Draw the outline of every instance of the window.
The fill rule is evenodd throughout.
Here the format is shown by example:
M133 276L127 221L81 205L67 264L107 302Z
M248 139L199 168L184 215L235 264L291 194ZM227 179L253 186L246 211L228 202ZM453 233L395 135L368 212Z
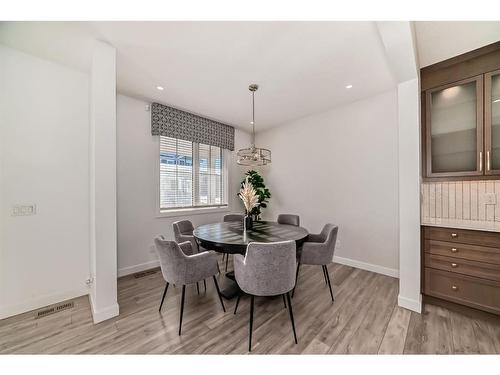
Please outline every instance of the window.
M208 207L227 206L227 195L225 191L227 179L224 160L224 150L219 147L182 140L164 136L160 136L160 177L159 181L160 187L160 210L165 210L179 208Z

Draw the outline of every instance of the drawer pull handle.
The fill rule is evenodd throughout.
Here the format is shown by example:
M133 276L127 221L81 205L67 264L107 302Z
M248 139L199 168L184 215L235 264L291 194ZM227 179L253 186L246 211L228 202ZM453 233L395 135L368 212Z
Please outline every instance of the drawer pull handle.
M454 291L458 291L458 287L454 285L450 288Z
M459 266L455 263L451 263L451 267L453 268L457 268Z
M451 237L454 238L458 237L457 233L451 233Z
M456 253L458 251L457 248L451 248L451 252L454 253Z

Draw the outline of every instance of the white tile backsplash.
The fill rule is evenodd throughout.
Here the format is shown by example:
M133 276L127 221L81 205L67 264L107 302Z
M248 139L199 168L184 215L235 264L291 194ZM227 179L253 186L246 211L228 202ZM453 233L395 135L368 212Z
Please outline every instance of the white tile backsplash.
M421 202L421 211L422 219L432 218L443 219L471 220L484 221L496 221L500 222L500 181L457 181L455 182L428 182L422 183L421 188L422 197ZM486 204L485 193L492 193L496 194L496 204Z

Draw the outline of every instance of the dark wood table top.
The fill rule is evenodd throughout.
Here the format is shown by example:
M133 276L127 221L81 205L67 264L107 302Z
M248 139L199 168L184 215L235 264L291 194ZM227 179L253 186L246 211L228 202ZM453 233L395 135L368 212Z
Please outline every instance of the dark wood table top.
M201 225L194 230L193 234L202 247L220 252L245 254L248 243L253 242L275 242L289 240L295 240L298 246L307 239L308 231L304 228L291 225L280 224L276 222L261 221L253 222L253 228L244 232L242 222L223 222Z

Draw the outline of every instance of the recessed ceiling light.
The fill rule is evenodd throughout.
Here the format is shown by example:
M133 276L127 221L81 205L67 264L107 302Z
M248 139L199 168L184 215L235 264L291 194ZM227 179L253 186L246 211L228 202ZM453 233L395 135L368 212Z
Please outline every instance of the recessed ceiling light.
M354 86L351 84L347 85L346 84L345 88L348 89L352 88Z
M250 125L253 125L255 123L252 121L250 121Z
M157 86L157 88L156 86L157 90L162 91L165 89L161 86Z

